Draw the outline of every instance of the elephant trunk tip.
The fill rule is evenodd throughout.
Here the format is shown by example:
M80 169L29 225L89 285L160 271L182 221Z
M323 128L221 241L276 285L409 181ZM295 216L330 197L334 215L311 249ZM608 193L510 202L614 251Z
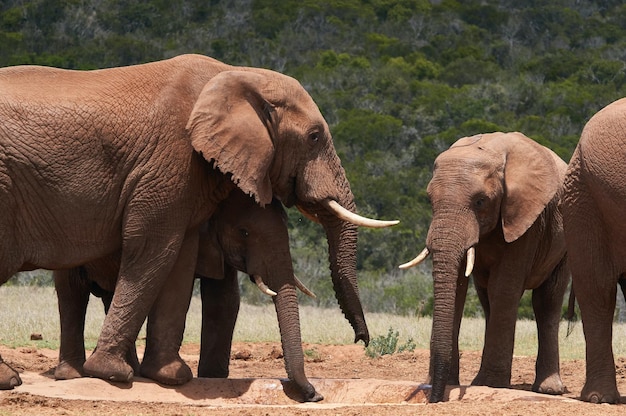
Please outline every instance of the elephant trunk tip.
M367 347L369 344L370 339L369 337L369 333L364 333L366 334L360 333L358 334L356 334L354 342L355 344L359 342L357 341L363 341L365 347Z

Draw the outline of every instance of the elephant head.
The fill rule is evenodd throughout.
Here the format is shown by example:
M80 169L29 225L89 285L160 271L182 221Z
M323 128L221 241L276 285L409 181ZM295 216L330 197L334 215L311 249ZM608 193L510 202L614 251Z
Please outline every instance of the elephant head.
M272 297L277 315L288 377L297 384L306 401L317 401L323 398L307 380L305 375L296 287L306 293L311 294L295 276L292 265L287 227L287 216L280 202L275 199L265 208L259 207L251 197L235 190L222 202L201 234L198 262L195 275L202 277L201 286L203 313L202 344L198 372L200 377L224 377L228 375L228 363L230 352L230 341L238 307L237 283L235 269L248 274L261 291Z
M355 342L362 340L368 345L369 336L358 294L356 263L357 225L376 227L392 225L398 221L381 222L365 219L354 214L355 208L354 198L341 163L335 151L328 125L311 97L295 79L271 71L259 70L239 70L222 72L211 79L205 86L195 104L187 126L193 147L222 172L232 176L232 180L243 192L252 196L261 205L269 204L274 196L288 207L295 205L309 217L321 223L327 235L331 273L339 305L355 331Z
M401 266L403 268L414 266L432 254L434 287L433 329L431 339L431 369L432 385L431 402L441 401L451 368L457 283L464 276L470 276L474 265L475 247L481 239L498 237L505 244L514 242L530 228L561 187L563 173L558 168L558 157L521 133L490 133L460 139L436 158L432 177L427 189L432 208L433 215L426 242L426 249L412 261Z

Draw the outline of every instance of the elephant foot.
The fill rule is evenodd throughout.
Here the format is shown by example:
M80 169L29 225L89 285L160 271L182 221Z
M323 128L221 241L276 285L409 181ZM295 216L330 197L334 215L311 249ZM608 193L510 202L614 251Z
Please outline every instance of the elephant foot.
M131 382L134 374L131 366L126 361L115 355L96 349L90 357L86 361L83 366L84 373L89 376L96 377L104 380L116 382Z
M580 399L587 402L599 404L602 403L616 404L620 403L620 395L615 385L611 387L602 389L603 388L594 388L590 382L588 381L583 388Z
M16 370L15 370L0 358L0 390L10 390L22 384L21 378Z
M79 362L81 363L65 361L59 363L55 369L54 376L56 380L67 380L84 377L83 366L84 361Z
M510 374L505 375L495 374L488 374L484 371L480 371L474 379L471 384L475 386L484 386L496 388L510 388Z
M145 357L140 367L140 374L144 377L157 381L159 383L166 385L181 385L191 380L193 376L191 368L178 356L169 362L147 359Z
M201 361L198 366L198 377L207 378L228 378L229 374L229 365L228 361L225 366L218 363L214 363L218 360L213 360L208 363Z
M542 381L536 380L532 387L532 391L539 393L553 395L560 395L565 393L565 388L558 374L553 374Z

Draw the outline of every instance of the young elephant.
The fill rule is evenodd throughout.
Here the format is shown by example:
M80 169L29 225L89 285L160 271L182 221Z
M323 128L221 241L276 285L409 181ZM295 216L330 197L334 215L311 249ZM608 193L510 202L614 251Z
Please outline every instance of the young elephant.
M427 237L426 248L415 260L399 267L404 268L416 265L432 253L434 288L434 303L430 371L432 382L431 403L443 400L445 384L459 384L459 363L458 336L468 284L467 278L472 272L477 292L486 317L485 340L480 371L471 384L506 388L510 383L515 327L519 301L525 289L533 289L533 307L537 321L539 345L533 391L562 395L564 390L559 373L558 330L562 303L568 280L561 212L558 208L566 165L556 154L519 133L493 133L462 138L437 157L432 177L427 190L434 214Z
M233 331L239 308L239 291L236 270L248 273L262 291L273 298L277 313L287 373L290 379L296 382L303 392L305 400L317 401L323 398L306 379L300 333L296 287L312 295L294 275L290 253L285 211L276 199L267 208L261 208L253 199L239 191L233 191L227 199L221 203L213 217L202 229L196 267L196 276L201 278L202 314L202 326L201 347L198 377L227 377ZM61 325L60 363L55 372L55 378L60 379L80 377L85 359L83 336L84 318L89 292L103 287L103 301L110 299L113 288L110 276L116 276L116 260L107 259L66 271L55 272L55 284L57 288ZM145 357L157 341L150 332L151 323L149 319ZM128 364L137 369L137 359L130 354L127 358ZM143 374L145 364L144 360L138 371Z

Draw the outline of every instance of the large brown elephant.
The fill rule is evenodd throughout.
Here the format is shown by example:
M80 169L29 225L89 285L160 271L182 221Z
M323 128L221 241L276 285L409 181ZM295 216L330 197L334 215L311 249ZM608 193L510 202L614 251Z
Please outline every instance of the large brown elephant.
M565 180L565 191L562 206L565 234L574 290L579 303L586 344L586 381L581 393L581 400L599 403L620 403L620 397L616 382L616 373L612 347L612 327L616 298L617 283L624 289L624 279L626 275L626 223L624 219L626 200L626 99L620 99L602 109L590 119L583 129L580 140L570 161Z
M356 340L368 341L369 336L358 294L356 264L357 226L348 222L356 209L350 186L335 150L327 124L313 100L295 79L269 70L235 67L199 55L184 55L172 59L135 66L89 71L75 71L33 66L0 68L0 213L0 284L18 271L36 268L67 269L119 252L122 260L115 293L94 354L84 364L86 374L113 381L131 381L134 372L124 359L149 311L163 311L149 330L161 341L149 352L161 371L158 377L176 384L191 379L191 371L178 355L193 278L198 242L198 227L210 217L218 203L235 187L253 196L260 205L269 204L274 196L289 207L294 205L321 223L327 233L332 279L341 308L355 330ZM19 375L5 365L0 370L0 387L7 389L20 383Z
M564 391L559 372L558 329L563 298L568 282L562 221L558 206L566 164L556 154L520 133L497 133L462 138L436 158L432 178L427 189L433 212L425 249L418 257L400 268L412 267L432 253L434 288L434 303L430 371L432 386L430 402L443 401L446 384L459 384L459 359L458 336L468 284L468 276L473 273L474 283L487 320L481 367L472 384L506 388L510 383L515 328L519 301L525 289L533 289L533 307L537 321L539 345L533 390L557 395Z
M288 376L297 384L306 400L317 401L323 399L305 377L296 286L307 294L311 294L294 275L290 253L286 214L280 202L275 200L263 209L250 197L235 189L218 207L211 219L201 228L198 258L195 273L200 279L202 310L201 348L198 369L198 377L227 377L233 333L240 303L237 270L247 273L263 292L271 296L275 304ZM119 263L110 259L104 259L74 269L55 271L54 276L59 306L61 329L59 364L55 371L55 379L70 379L82 376L85 359L84 336L85 315L90 292L102 298L106 313L111 302ZM126 361L141 374L149 377L157 370L144 361L140 367L135 349L131 348ZM159 341L147 337L147 348L152 348L152 344Z

